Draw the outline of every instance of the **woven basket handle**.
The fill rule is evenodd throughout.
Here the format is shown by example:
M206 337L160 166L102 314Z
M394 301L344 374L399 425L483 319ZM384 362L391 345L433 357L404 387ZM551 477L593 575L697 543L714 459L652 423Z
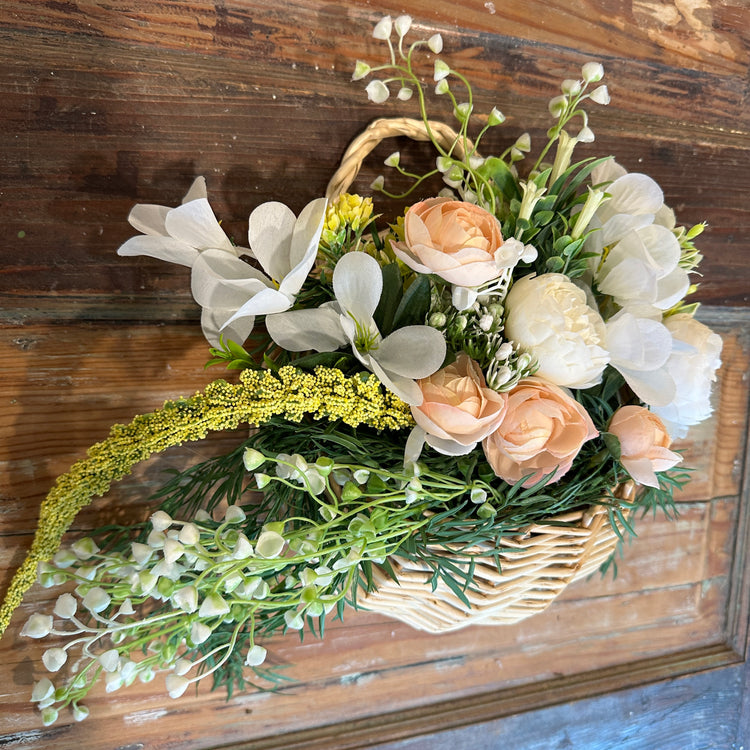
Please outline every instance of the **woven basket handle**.
M343 156L339 167L330 180L326 192L326 196L330 202L335 199L349 188L356 178L364 160L371 151L385 138L399 136L406 136L416 141L427 141L432 140L425 124L422 120L401 117L397 118L383 118L375 120L359 135L351 142ZM450 126L440 121L429 121L430 133L445 151L451 150L457 159L465 159L464 142ZM474 145L467 139L465 143L471 149Z

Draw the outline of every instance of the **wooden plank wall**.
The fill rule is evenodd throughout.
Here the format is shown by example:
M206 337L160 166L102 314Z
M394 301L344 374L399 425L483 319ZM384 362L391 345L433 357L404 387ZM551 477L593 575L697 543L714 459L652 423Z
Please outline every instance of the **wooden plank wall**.
M347 3L141 0L131 3L90 0L0 0L0 225L2 232L0 275L0 591L24 555L42 498L53 481L115 422L158 406L164 399L196 391L220 372L204 372L206 352L184 270L151 260L117 258L115 248L133 233L124 220L133 202L177 203L195 175L206 175L212 203L230 233L241 239L249 210L264 200L282 200L296 210L323 191L348 141L375 116L414 113L408 102L373 106L350 76L356 58L375 61L383 49L368 33L381 14L411 12L425 37L440 30L452 65L471 77L479 112L498 106L509 120L488 142L500 151L526 129L538 145L548 124L546 106L561 79L575 76L582 62L598 58L605 66L613 103L590 111L597 141L588 153L615 153L626 167L653 175L686 225L708 219L700 292L703 318L725 337L724 362L712 417L683 446L696 479L682 498L679 520L643 520L616 578L577 583L547 612L512 628L473 628L446 636L426 636L378 616L360 612L332 625L324 642L283 637L271 644L272 658L299 681L277 695L249 694L226 700L205 690L172 703L160 682L107 695L101 690L89 701L93 717L79 725L64 720L45 731L27 701L32 683L41 676L40 647L17 634L28 613L49 602L49 591L33 589L0 645L0 746L32 748L178 748L243 747L356 748L469 725L712 667L730 680L745 657L748 612L746 470L750 280L747 197L750 190L748 84L750 8L743 0L694 0L622 3L618 0L480 0ZM145 514L144 498L166 466L177 466L233 443L231 434L178 450L141 468L112 494L83 513L75 529L84 529L107 517L136 518ZM431 158L426 148L401 141L376 151L357 184L363 192L395 146L419 164ZM450 118L440 100L434 115Z

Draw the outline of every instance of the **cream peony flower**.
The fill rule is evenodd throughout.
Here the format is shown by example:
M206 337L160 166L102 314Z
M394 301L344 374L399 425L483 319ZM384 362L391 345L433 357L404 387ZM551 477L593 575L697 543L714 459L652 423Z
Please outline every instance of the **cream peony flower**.
M418 406L412 406L412 414L417 425L425 431L426 442L440 452L452 455L458 455L469 452L480 441L495 430L504 415L508 397L487 387L484 377L477 363L464 353L460 353L453 363L426 378L420 379L417 383L423 395L423 402Z
M653 408L653 412L660 417L673 437L680 438L686 435L689 427L708 418L712 411L710 399L712 384L716 379L716 372L721 364L722 341L720 336L688 314L676 314L665 319L664 324L673 337L672 351L665 367L675 383L676 389L674 397L670 403Z
M598 435L591 418L582 406L564 390L537 377L523 379L509 394L506 413L497 430L484 439L482 443L485 455L495 474L511 485L528 476L522 486L529 487L540 481L545 475L552 474L547 484L558 481L571 467L583 444Z
M617 437L620 443L620 461L633 479L640 484L658 488L659 482L655 472L666 471L681 461L681 456L669 450L671 439L662 421L654 414L644 407L632 405L622 407L615 412L609 424L609 431Z
M554 384L572 388L588 388L598 383L609 360L609 355L605 348L606 330L599 312L588 305L586 292L574 284L562 273L523 277L512 286L505 302L506 311L505 334L538 361L537 375Z

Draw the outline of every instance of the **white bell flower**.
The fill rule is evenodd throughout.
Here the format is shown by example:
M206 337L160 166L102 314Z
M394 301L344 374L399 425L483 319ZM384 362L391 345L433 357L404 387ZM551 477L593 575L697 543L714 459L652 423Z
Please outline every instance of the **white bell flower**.
M194 298L203 308L202 325L205 337L214 345L218 344L220 334L241 344L252 329L255 316L279 313L290 309L316 259L319 242L325 220L326 198L320 198L309 203L297 218L287 206L278 202L268 202L260 205L250 214L248 235L250 247L248 254L257 259L265 274L234 255L215 249L206 250L197 257L192 267L191 287Z
M132 209L128 218L129 223L144 234L127 240L118 250L118 255L125 256L145 255L169 262L191 267L202 251L209 249L219 249L236 257L242 249L234 247L222 229L208 202L205 178L197 177L179 207L173 208L150 204L138 204Z
M427 377L439 369L445 356L446 346L442 334L435 329L425 325L416 325L399 328L383 339L373 317L382 293L382 276L380 267L376 260L362 252L352 252L344 255L337 263L333 275L333 285L336 301L327 303L318 308L287 312L267 317L266 324L269 334L278 345L290 351L305 351L311 349L321 352L333 351L349 343L356 358L391 391L411 405L420 405L423 397L414 379Z

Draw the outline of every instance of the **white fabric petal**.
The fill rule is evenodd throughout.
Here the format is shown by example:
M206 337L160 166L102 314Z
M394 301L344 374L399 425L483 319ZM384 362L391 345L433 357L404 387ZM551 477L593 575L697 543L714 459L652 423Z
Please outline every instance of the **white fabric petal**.
M202 198L207 200L207 190L205 177L199 175L193 182L187 193L186 193L181 202L183 204Z
M165 226L165 222L166 216L171 209L169 207L152 204L136 204L131 210L128 217L128 222L137 230L148 235L158 235L165 236L167 233Z
M375 259L363 252L355 251L346 254L338 261L334 269L333 278L333 287L336 298L343 311L351 314L360 325L368 326L377 307L382 291L382 274L379 265Z
M464 445L453 440L440 438L433 435L427 434L425 439L428 444L440 453L455 456L466 455L472 451L477 443L472 443L468 445Z
M369 363L368 368L372 371L385 387L408 404L412 406L420 406L423 401L423 395L419 387L413 379L406 378L394 373L385 371L374 358L369 357Z
M406 442L404 458L404 466L407 467L417 463L421 454L425 441L426 434L423 428L416 425L411 431Z
M655 304L663 310L668 310L684 298L690 285L689 277L687 271L681 267L677 267L668 275L657 282L657 289L656 293L657 299Z
M200 254L192 247L182 242L169 237L150 235L139 235L128 240L116 251L119 256L136 256L143 255L186 266L191 267Z
M290 256L291 240L296 218L293 212L283 203L273 201L261 204L251 213L249 218L248 239L252 253L258 260L265 271L276 281L281 281L291 269Z
M226 321L234 311L229 310L202 308L201 325L204 335L211 345L219 347L220 335L225 340L231 340L241 345L246 340L253 328L254 318L244 318L231 325L225 327Z
M165 228L169 235L184 242L200 250L205 250L210 248L221 249L236 255L236 251L220 226L207 200L201 198L189 202L171 210L167 214L165 220Z
M606 323L607 330L606 345L611 357L611 363L615 366L622 365L634 370L646 371L659 368L667 362L672 349L672 336L668 329L660 322L650 319L637 318L626 310L622 310Z
M257 293L246 302L230 317L225 325L232 323L238 319L250 316L263 315L269 315L286 311L293 305L287 296L274 289L266 288Z
M245 262L221 250L206 250L194 261L191 277L191 289L195 300L205 307L230 309L234 312L251 297L267 288L271 288L271 282L262 273Z
M316 254L326 215L327 198L318 198L307 204L302 210L295 223L292 235L289 259L292 270L300 264L304 263L311 253Z
M678 240L670 230L657 224L653 224L638 231L638 235L652 261L660 270L659 278L663 277L677 267L681 256L680 246Z
M339 313L335 306L324 306L316 309L291 311L267 316L265 323L269 334L278 345L290 351L305 351L311 349L321 352L334 351L347 342L339 321Z
M478 297L478 293L476 289L454 285L452 288L452 304L457 310L461 311L469 309L474 303Z
M627 170L623 167L613 158L609 158L603 163L593 169L591 175L591 180L592 184L597 185L606 182L611 182L627 174Z
M412 379L428 377L440 368L445 358L446 344L443 335L433 327L416 325L399 328L381 341L377 349L370 353L386 371Z
M597 212L603 222L615 214L622 213L633 215L646 214L654 214L663 206L663 192L657 183L651 178L646 175L637 173L628 173L616 179L606 190L611 196L610 200L603 204Z
M621 365L612 365L618 370L634 393L645 403L653 407L664 407L672 402L676 393L676 383L665 367L649 370L640 370L630 369Z

